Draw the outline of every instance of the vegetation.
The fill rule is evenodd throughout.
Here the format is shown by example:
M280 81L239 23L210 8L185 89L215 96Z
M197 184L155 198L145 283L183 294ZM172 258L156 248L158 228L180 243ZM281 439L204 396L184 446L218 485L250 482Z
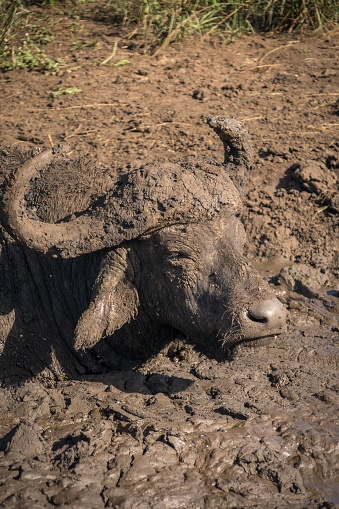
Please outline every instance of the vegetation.
M242 31L248 29L269 31L274 30L296 30L304 26L314 29L320 28L329 23L338 21L338 0L118 0L107 2L107 7L121 24L130 25L134 23L141 25L145 36L153 35L157 41L161 42L169 37L173 39L195 32L201 33Z
M6 49L1 53L0 60L0 67L6 70L17 70L22 69L35 70L52 74L58 74L60 66L62 62L60 59L54 60L48 57L45 52L36 46L28 47L20 46L17 48Z
M23 2L20 0L0 0L0 67L6 70L25 69L30 69L57 74L62 60L54 60L48 57L45 52L40 46L47 44L53 40L53 36L48 29L43 28L36 32L31 34L27 33L21 38L20 43L14 46L7 37L18 25L20 20L29 14L29 10L25 9Z
M80 88L74 87L70 87L64 88L62 87L58 89L53 91L50 91L49 94L51 97L56 98L60 96L58 95L68 95L66 94L72 95L76 94L82 91Z
M16 48L11 44L11 38L20 27L20 23L30 11L30 6L34 3L46 8L62 9L64 14L76 18L76 9L87 10L94 9L97 15L113 24L118 24L129 30L129 38L135 37L145 52L151 51L156 52L159 47L163 48L174 41L195 33L205 36L215 33L223 38L228 39L247 30L256 31L269 31L276 30L295 31L305 28L316 30L338 22L339 0L74 0L70 3L65 0L0 0L0 66L10 69L39 67L42 71L57 68L58 62L52 63L38 46L52 40L48 32L41 34L41 41L32 39Z
M52 74L58 74L60 67L63 63L61 59L51 59L40 46L46 44L54 38L41 33L36 37L30 37L30 35L26 33L20 44L16 46L10 44L5 40L0 52L0 67L6 70L15 70L22 69L35 70Z
M2 47L7 33L15 23L15 18L18 10L21 10L23 6L22 5L21 0L0 0L0 48Z

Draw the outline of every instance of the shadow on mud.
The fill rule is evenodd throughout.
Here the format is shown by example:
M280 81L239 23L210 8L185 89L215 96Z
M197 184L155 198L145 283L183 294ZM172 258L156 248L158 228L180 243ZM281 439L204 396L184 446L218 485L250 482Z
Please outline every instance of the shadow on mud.
M143 374L139 372L131 370L125 370L123 371L115 371L108 373L90 375L86 375L79 377L73 377L73 380L84 381L90 381L107 385L106 392L110 392L111 386L125 393L136 393L150 395L155 395L160 393L170 395L184 391L194 384L194 380L187 378L183 378L172 375L166 375L154 372L147 374Z

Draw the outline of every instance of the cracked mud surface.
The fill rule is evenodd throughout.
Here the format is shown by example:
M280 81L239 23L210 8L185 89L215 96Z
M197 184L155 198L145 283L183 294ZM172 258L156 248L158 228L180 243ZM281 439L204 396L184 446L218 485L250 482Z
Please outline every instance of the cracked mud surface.
M255 152L255 163L244 201L244 221L248 235L248 256L272 283L289 310L289 331L278 337L241 345L224 361L218 363L179 339L138 369L57 381L30 380L21 386L0 389L0 507L21 509L50 507L147 509L192 508L339 508L339 441L338 418L339 401L338 294L339 259L338 250L338 37L333 33L311 37L287 36L246 36L227 47L216 40L175 45L152 58L135 53L111 25L80 19L83 29L80 37L85 41L95 38L101 41L95 49L71 53L72 35L66 42L60 32L49 51L63 57L68 63L58 76L43 76L35 73L15 72L0 75L2 146L48 144L48 133L55 142L66 138L76 152L88 152L111 170L121 171L155 159L168 160L204 152L222 158L222 148L205 124L205 118L212 114L230 115L242 120L251 133ZM119 41L119 59L128 58L131 64L122 67L90 65L105 60L115 40ZM52 99L47 91L70 86L82 88L82 93Z

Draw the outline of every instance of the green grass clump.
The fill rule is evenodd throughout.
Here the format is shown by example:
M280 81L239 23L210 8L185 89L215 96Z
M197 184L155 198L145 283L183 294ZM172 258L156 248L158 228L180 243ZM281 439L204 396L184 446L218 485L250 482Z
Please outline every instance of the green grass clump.
M66 88L62 87L58 89L53 91L49 91L49 95L54 98L56 98L60 96L61 95L74 95L83 91L79 88L75 87L68 87Z
M267 31L276 29L292 31L297 30L303 27L311 29L320 29L331 23L337 23L339 19L339 5L338 0L267 0L261 1L259 0L249 1L246 15L255 28Z
M52 59L39 47L52 41L54 37L48 28L42 28L33 30L30 34L26 33L14 44L14 40L16 35L15 31L20 21L29 11L25 9L23 1L19 0L0 0L0 69L7 70L16 70L21 69L36 70L42 72L53 74L58 74L60 66L63 62L59 59Z
M129 30L127 37L134 40L146 52L155 51L192 34L208 35L214 33L223 38L228 39L245 31L292 31L306 29L317 30L337 23L339 15L339 0L73 0L72 4L63 0L0 0L0 59L6 60L5 68L32 68L36 65L41 69L52 68L53 64L43 52L22 47L14 51L14 58L12 48L8 54L9 40L19 25L20 17L29 12L33 3L46 8L62 6L64 16L78 19L76 12L85 12L88 19L91 15L96 19L101 19ZM50 42L53 37L47 29L34 39L31 35L31 40L36 46ZM80 31L80 25L74 21L74 30Z
M170 34L174 33L179 37L194 32L204 33L217 30L222 31L228 31L241 30L250 27L254 29L267 31L274 30L296 30L303 26L313 29L320 28L329 23L334 23L338 22L339 5L338 0L118 0L106 3L117 21L126 25L136 23L141 25L145 34L152 34L156 39L165 40Z
M2 46L4 41L7 34L15 23L16 18L18 14L22 9L22 5L21 0L0 0L0 49Z
M33 70L50 74L58 74L60 67L63 63L59 58L55 60L48 57L44 51L33 43L28 43L17 47L6 45L0 54L0 69L7 70L7 71L24 69L29 70Z

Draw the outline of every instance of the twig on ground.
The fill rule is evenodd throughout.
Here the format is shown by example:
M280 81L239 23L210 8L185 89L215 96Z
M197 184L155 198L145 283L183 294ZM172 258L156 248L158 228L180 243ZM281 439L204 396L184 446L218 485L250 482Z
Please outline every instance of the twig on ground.
M66 107L43 108L35 109L28 109L27 112L51 111L61 111L74 109L78 109L85 108L83 109L91 108L110 107L118 105L116 104L127 106L130 104L128 103L122 103L118 101L111 103L95 103L91 104L77 105Z
M277 47L267 52L264 56L260 58L259 63L262 63L267 57L268 56L273 53L281 50L293 47L296 43L299 43L298 39L294 41L290 41L288 44Z
M256 116L258 117L242 118L239 120L242 122L247 122L251 121L260 120L264 118L263 116Z
M316 212L312 217L312 219L313 221L316 217L318 215L322 212L326 210L329 206L327 204L326 206L319 208Z
M111 55L99 64L101 66L107 64L116 54L117 49L118 45L118 44L116 41L113 46L113 49Z
M90 134L92 134L98 132L98 129L91 129L93 130L89 130L78 132L78 130L75 131L69 135L64 138L65 140L71 138L71 137L80 136L86 136Z
M52 149L53 147L54 149L54 145L51 134L49 132L48 134L48 138Z
M280 66L283 64L277 63L275 64L267 64L257 65L253 67L249 68L243 69L239 72L245 72L262 68L267 68Z

